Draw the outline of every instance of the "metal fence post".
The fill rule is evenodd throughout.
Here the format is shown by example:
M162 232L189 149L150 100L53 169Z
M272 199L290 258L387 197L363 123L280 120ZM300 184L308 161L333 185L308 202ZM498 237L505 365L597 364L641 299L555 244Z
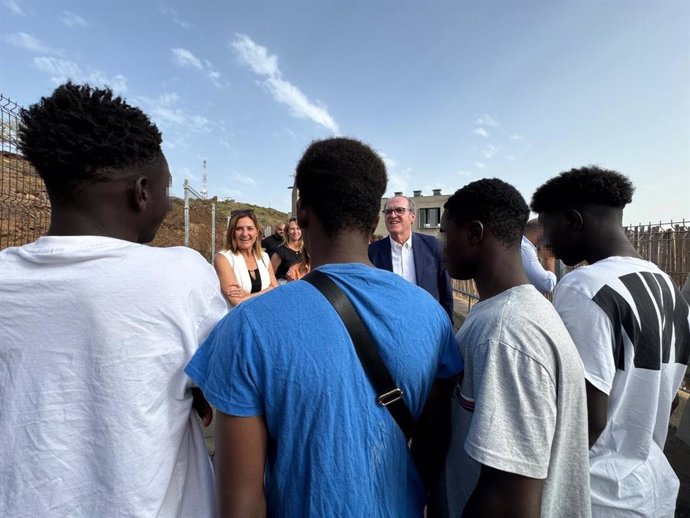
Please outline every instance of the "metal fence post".
M212 198L211 211L211 259L212 261L215 254L216 228L216 205L217 197Z
M184 246L189 247L189 212L190 208L189 195L190 197L189 188L189 184L188 179L185 179L184 184Z

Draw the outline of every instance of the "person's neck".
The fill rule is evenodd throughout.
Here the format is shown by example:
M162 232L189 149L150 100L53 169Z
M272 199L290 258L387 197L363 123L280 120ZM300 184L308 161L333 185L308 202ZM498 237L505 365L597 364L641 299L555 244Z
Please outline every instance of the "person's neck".
M254 259L254 253L253 248L250 249L242 249L241 248L240 253L243 257L245 259L245 263L249 262L246 260L250 259Z
M100 212L96 210L92 213L77 209L53 207L51 211L51 220L47 235L52 236L97 236L108 237L138 243L138 236L136 231L122 224L122 217L111 217L106 211Z
M403 233L391 233L389 234L392 240L401 245L403 245L410 238L411 234L411 232L409 232L405 234Z
M313 269L325 264L354 263L359 263L373 267L368 256L368 241L367 236L354 232L342 233L334 239L325 238L321 239L312 239L309 243L309 249L311 258L310 263L310 268Z
M530 284L522 265L519 248L507 248L500 246L495 248L493 252L487 255L487 258L481 261L474 278L481 301L488 299L507 290L523 284Z
M294 251L299 251L300 247L299 245L299 241L288 241L287 246L289 248Z
M621 227L615 228L603 229L598 233L596 237L591 238L586 252L585 259L589 265L612 256L642 258L624 233Z

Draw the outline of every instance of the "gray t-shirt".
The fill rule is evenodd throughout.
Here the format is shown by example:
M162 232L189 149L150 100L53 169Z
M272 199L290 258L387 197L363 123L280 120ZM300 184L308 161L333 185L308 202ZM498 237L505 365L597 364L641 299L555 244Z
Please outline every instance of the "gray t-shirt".
M583 366L571 338L551 304L532 285L520 285L475 305L456 338L465 361L464 379L454 392L452 406L452 422L453 430L444 479L435 500L441 515L459 517L477 482L481 464L531 478L546 479L542 499L542 517L591 517L588 451L587 411Z

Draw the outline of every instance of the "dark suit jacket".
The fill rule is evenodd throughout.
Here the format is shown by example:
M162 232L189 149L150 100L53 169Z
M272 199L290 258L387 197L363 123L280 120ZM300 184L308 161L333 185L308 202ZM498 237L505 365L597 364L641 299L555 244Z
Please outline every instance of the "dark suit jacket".
M451 281L449 276L442 264L438 242L434 237L413 232L412 245L417 285L424 289L437 299L449 315L452 323L453 320L453 298ZM378 268L392 271L392 259L390 238L387 236L382 239L371 243L368 250L369 260Z

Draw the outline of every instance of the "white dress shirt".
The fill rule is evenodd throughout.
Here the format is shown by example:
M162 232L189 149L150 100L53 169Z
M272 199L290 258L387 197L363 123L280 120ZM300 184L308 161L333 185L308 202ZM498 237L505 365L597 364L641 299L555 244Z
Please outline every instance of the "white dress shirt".
M550 293L556 285L557 279L555 274L543 268L537 256L537 250L533 243L523 235L521 245L521 255L523 266L529 281L542 293Z
M417 284L412 242L412 233L410 236L402 245L398 243L389 236L391 247L392 264L394 273L402 277L413 284Z

